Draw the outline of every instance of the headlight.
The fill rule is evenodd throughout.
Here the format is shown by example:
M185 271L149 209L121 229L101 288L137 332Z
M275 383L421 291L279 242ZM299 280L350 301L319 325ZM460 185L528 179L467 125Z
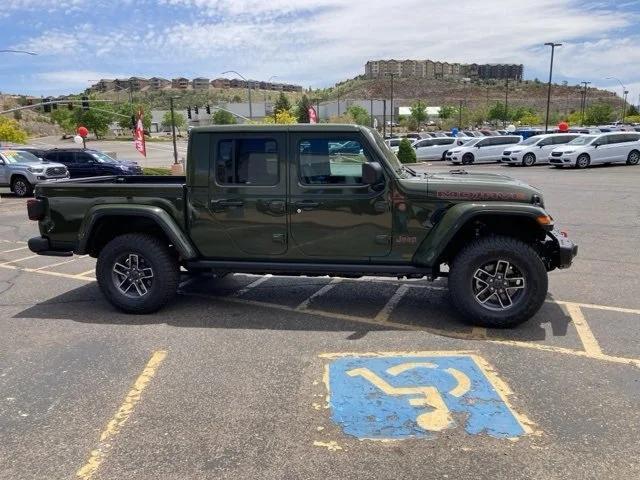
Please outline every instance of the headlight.
M568 150L570 151L565 151L564 154L570 154L574 153L574 150Z
M37 167L28 167L27 170L34 173L41 173L45 170L43 168Z
M119 168L123 170L124 171L128 171L129 169L129 167L125 165L119 165Z
M512 150L511 153L518 153L522 152L522 149L514 149L516 150Z

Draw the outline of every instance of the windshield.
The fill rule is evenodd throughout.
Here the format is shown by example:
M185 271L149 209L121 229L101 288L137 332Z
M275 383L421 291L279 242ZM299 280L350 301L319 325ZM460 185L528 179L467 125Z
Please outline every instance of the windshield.
M106 163L111 164L118 163L118 162L107 155L101 152L90 152L90 155L94 158L100 163Z
M402 168L402 166L395 154L391 151L381 136L377 131L368 128L365 130L370 137L378 146L384 155L386 160L393 170L397 171Z
M594 139L597 138L594 136L580 136L569 142L568 143L567 145L585 145L589 143Z
M541 137L538 137L534 136L520 142L519 143L518 145L533 145L537 143L537 142L541 140Z
M0 154L5 161L10 164L25 163L41 163L40 159L34 155L28 152L22 151L9 150L5 150L0 152Z

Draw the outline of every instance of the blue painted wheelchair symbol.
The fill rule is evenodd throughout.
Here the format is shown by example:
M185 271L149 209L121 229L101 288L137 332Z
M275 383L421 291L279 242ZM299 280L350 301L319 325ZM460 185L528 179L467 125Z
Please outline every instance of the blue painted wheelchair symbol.
M470 355L435 355L431 356L402 356L344 357L333 360L328 367L329 402L332 420L341 426L345 433L359 438L374 439L398 439L410 437L432 437L436 432L457 427L462 422L466 431L471 434L485 433L497 438L514 438L529 432L529 428L522 423L508 405L502 390L491 382L488 374L477 357Z

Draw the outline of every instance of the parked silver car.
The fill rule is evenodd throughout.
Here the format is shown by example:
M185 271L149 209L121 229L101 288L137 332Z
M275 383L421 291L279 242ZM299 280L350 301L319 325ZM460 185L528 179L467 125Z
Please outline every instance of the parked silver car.
M0 152L0 187L9 187L14 194L19 197L23 197L31 195L36 184L46 181L52 180L69 178L69 173L66 167L61 164L44 162L39 158L29 152L12 149L2 149Z

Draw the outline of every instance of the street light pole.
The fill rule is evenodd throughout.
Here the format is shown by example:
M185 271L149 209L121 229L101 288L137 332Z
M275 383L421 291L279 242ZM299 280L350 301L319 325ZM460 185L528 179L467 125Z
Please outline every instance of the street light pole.
M509 78L507 75L506 79L505 92L505 108L503 122L503 129L504 127L505 129L508 118L508 94L509 82Z
M170 97L170 114L172 130L172 138L174 158L174 165L178 163L178 157L176 141L175 123L174 114L174 97Z
M545 127L545 133L548 133L549 115L550 108L551 90L552 77L555 47L563 46L561 43L548 42L543 45L551 47L551 53L550 68L548 86L547 104L546 108Z
M394 113L394 78L396 74L394 73L387 73L387 75L389 75L391 80L390 85L390 134L392 137L393 133Z
M581 126L584 126L584 117L586 109L586 108L587 86L592 83L590 82L584 81L580 83L583 85L582 97L581 108Z
M250 120L253 120L252 110L251 89L251 81L247 80L243 75L234 70L231 70L223 72L220 74L223 75L229 73L233 73L237 75L245 81L247 86L248 91L249 111L249 116Z
M267 94L265 90L264 97L264 104L265 116L266 118L267 104ZM270 83L272 79L277 78L276 74L268 78L267 83Z
M623 93L623 97L622 118L622 123L624 123L625 112L626 108L626 96L625 96L628 92L625 85L623 84L621 80L615 77L606 77L606 79L610 79L615 80L621 85Z

